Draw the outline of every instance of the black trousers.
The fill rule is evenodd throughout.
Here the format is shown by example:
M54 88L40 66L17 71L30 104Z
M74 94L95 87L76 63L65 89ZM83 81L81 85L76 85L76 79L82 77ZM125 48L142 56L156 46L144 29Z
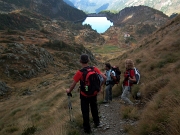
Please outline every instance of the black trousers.
M100 121L99 120L98 111L97 100L97 96L89 97L85 97L81 95L80 94L81 104L81 109L83 117L83 126L84 130L88 131L91 130L90 124L89 121L89 107L91 110L91 112L93 119L95 125L98 125Z

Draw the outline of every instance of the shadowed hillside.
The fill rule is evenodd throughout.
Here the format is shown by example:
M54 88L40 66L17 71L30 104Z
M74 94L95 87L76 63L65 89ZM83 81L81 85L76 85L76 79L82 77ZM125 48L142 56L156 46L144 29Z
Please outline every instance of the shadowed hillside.
M33 29L37 29L39 28L37 24L32 20L29 18L25 16L20 15L20 14L11 13L9 14L0 14L0 30L13 29L20 30Z
M68 5L62 0L42 0L44 1L38 0L8 0L4 1L0 1L0 5L1 9L0 10L4 12L8 12L12 11L16 9L22 10L27 9L37 13L41 14L50 18L64 19L65 20L74 21L82 19L86 17L86 14L82 11Z

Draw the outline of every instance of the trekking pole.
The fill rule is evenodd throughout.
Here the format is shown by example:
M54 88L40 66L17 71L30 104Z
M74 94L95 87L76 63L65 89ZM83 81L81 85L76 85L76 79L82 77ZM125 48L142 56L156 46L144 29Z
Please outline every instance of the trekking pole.
M104 97L105 85L103 85L103 99L104 101Z
M72 106L71 102L70 97L72 97L72 94L71 93L67 93L68 99L68 105L69 111L70 121L73 121L73 117Z

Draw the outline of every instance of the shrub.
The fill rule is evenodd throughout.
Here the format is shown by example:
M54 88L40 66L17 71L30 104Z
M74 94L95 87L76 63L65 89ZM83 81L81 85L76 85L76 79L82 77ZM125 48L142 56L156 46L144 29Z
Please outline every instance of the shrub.
M6 129L6 132L10 133L14 133L14 132L18 131L18 128L16 127L10 127Z
M141 63L141 59L136 59L136 63L138 64Z
M30 135L34 134L37 130L37 129L34 125L31 127L27 127L29 128L24 129L23 133L20 135Z

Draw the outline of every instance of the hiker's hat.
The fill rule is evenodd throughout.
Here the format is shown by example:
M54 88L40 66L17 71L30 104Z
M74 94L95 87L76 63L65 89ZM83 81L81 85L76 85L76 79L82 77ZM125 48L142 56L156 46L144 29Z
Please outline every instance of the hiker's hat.
M89 62L89 58L87 54L82 54L80 58L81 62L84 63L88 63Z

